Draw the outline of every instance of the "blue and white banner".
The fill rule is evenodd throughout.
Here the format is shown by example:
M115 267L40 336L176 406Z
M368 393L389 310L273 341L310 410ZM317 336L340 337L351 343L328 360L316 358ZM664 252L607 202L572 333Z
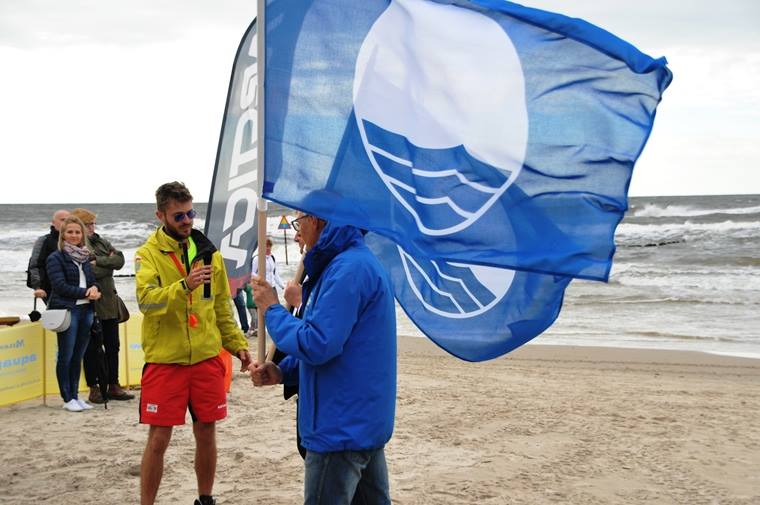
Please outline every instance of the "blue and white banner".
M258 129L257 50L256 23L254 19L242 38L234 61L220 137L205 224L205 233L223 255L232 293L251 277L251 255L257 245L257 226L256 213L257 189Z
M616 227L627 208L627 191L633 167L647 140L661 95L672 79L664 59L652 59L616 37L585 22L496 0L269 0L267 6L265 198L343 224L353 224L389 238L412 258L601 280L609 276Z

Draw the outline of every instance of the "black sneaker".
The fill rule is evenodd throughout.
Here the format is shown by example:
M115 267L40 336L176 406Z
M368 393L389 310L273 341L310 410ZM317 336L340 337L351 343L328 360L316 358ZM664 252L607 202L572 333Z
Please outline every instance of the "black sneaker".
M196 499L195 498L194 505L216 505L216 500L212 497L204 496L204 497Z

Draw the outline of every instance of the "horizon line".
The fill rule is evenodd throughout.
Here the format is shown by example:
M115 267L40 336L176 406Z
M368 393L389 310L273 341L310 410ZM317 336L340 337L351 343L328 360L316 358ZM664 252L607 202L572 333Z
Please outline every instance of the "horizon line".
M2 202L0 205L38 205L53 206L58 205L69 206L74 205L78 206L97 205L145 204L155 204L155 201L112 201L108 202L55 202L51 203L45 202ZM628 196L629 199L634 198L658 198L681 197L707 197L730 196L760 196L760 193L707 193L705 194L681 194L659 195L644 195ZM204 201L194 200L195 203L208 205L208 201ZM288 208L274 202L268 202L284 208Z

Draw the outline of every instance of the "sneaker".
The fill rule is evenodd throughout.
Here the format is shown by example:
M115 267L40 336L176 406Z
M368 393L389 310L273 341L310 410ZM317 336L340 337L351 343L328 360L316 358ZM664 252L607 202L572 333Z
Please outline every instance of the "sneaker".
M252 329L248 331L247 336L249 337L253 337L257 336L257 331L256 329Z
M83 409L79 404L77 400L73 399L63 404L63 409L64 409L71 412L81 412Z
M212 497L205 497L203 501L199 498L195 499L194 504L195 505L216 505L216 500Z
M77 403L78 403L82 410L86 410L93 409L93 406L89 404L84 400L79 399L75 399Z

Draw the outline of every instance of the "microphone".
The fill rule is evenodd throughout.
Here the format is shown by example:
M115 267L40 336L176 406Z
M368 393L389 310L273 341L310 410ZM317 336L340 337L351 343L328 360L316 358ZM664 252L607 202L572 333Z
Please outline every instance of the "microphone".
M209 283L204 283L203 292L203 299L211 299L211 284L209 280ZM211 254L207 254L203 256L203 263L205 267L211 264Z

